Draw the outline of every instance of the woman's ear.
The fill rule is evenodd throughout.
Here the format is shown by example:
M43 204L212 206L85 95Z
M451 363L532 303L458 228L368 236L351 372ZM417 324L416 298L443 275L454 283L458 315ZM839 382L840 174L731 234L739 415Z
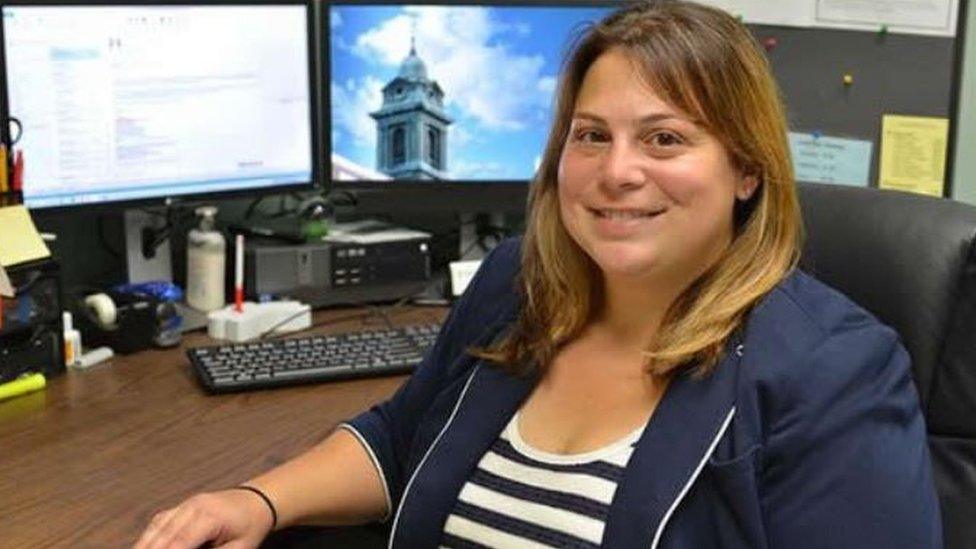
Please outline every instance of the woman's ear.
M752 174L745 174L740 181L735 193L737 199L744 202L751 198L759 184L759 179L758 175Z

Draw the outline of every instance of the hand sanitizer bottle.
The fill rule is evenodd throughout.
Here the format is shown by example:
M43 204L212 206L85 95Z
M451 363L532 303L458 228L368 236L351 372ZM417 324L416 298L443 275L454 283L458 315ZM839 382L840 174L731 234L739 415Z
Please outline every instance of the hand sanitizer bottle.
M226 244L223 235L215 229L217 208L212 206L204 206L196 209L195 212L199 218L199 227L189 230L187 244L187 288L186 297L188 305L200 311L209 312L225 306L225 280Z

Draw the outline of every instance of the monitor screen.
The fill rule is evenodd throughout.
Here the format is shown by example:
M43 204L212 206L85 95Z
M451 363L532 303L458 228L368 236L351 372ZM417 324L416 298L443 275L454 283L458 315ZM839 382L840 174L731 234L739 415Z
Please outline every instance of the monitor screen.
M305 2L243 3L236 4L78 5L3 5L2 12L7 112L23 126L17 147L24 152L23 199L28 208L45 208L239 191L262 191L312 185L315 150L310 24L312 20Z
M348 3L330 5L324 27L327 31L328 114L332 184L346 189L426 185L447 182L453 187L476 183L524 183L532 178L538 166L550 125L555 88L564 53L575 31L587 23L598 21L613 8L606 5L573 3L542 5L425 5Z

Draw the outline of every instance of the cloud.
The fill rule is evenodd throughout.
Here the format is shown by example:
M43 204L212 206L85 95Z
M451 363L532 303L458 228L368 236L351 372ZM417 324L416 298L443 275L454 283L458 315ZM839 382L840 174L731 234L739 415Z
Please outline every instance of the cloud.
M333 82L331 86L331 106L333 124L337 125L342 131L351 136L356 147L375 149L375 122L368 114L380 108L381 102L383 82L373 77L365 77L357 80L350 79L343 83Z
M330 20L330 28L333 29L339 28L342 24L342 20L340 12L334 10L330 10L329 18Z
M550 76L539 79L537 83L537 88L545 94L551 95L555 92L557 84L557 78Z
M345 39L339 34L334 34L331 40L331 46L337 50L345 52L350 52L354 50L353 46L347 43Z
M409 51L411 36L415 26L417 52L427 65L429 75L444 89L448 108L455 109L463 116L472 118L489 130L520 130L535 123L534 111L548 107L555 80L551 75L543 74L544 58L540 55L525 55L514 53L504 39L513 34L523 36L531 31L525 24L503 25L492 19L491 11L480 7L413 6L405 8L404 12L359 35L353 45L353 51L361 58L397 69Z
M461 160L452 162L449 179L461 180L476 179L484 180L487 179L506 179L511 178L511 167L497 162L469 162Z
M477 142L477 139L475 135L465 129L463 125L459 125L451 128L450 133L450 147L464 147L470 144Z

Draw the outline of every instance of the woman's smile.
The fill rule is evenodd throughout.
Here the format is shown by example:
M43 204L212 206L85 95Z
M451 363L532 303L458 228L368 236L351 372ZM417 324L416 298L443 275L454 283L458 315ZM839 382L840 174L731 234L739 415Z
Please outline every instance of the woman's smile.
M649 230L656 224L655 222L662 214L666 212L666 208L661 207L651 208L621 208L617 207L601 208L588 207L596 230L605 237L625 237Z

